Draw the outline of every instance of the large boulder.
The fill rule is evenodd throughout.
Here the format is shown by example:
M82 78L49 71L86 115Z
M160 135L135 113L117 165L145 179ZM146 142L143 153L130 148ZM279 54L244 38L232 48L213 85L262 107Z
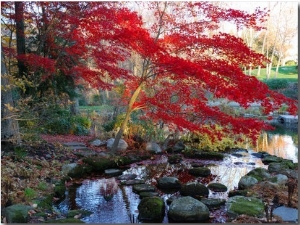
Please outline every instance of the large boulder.
M274 162L270 163L268 167L268 171L271 173L280 173L278 172L282 171L286 169L289 169L288 165L287 165L284 163L279 163Z
M6 208L5 209L5 214L7 222L8 223L27 223L28 221L28 211L32 209L34 209L30 206L19 204L15 204L17 205L12 205Z
M256 168L252 170L245 175L250 176L251 176L255 178L259 181L266 179L269 179L271 176L267 169L259 167L257 168Z
M162 222L163 218L165 214L165 205L163 199L162 199L159 197L146 197L142 199L138 206L139 214L138 218L140 221L147 222Z
M241 190L247 189L258 183L258 180L255 178L254 177L245 175L246 176L241 177L240 181L238 183L238 188Z
M271 163L275 162L277 163L282 162L283 159L280 157L279 157L272 155L269 155L265 156L263 159L262 157L262 162L267 165L269 165Z
M158 180L158 188L162 189L163 190L168 190L172 191L175 190L179 190L181 188L181 184L179 180L177 179L179 178L173 177L163 177L159 179Z
M262 217L264 214L264 204L261 199L256 198L252 197L239 196L236 196L229 198L227 202L226 203L226 208L228 216L232 219L236 218L239 215L243 214L255 217Z
M209 191L207 187L202 184L194 182L189 182L181 187L180 194L183 196L190 196L195 198L200 199L203 197L208 197Z
M118 145L117 150L119 151L123 151L127 149L128 145L126 141L122 139L120 139ZM111 138L107 140L107 147L110 151L112 147L115 140L114 138Z
M153 142L147 142L146 145L146 151L148 151L152 153L158 154L162 153L162 149L161 148L157 143Z
M189 196L185 196L187 197L180 197L172 201L169 208L168 215L169 220L173 222L204 222L208 220L209 218L209 210L207 206L201 202Z

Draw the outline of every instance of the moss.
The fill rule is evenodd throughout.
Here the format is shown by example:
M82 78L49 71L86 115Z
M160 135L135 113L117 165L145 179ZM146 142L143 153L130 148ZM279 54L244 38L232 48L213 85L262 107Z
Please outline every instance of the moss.
M257 198L240 196L236 196L231 198L228 201L228 210L227 210L229 214L239 214L237 215L245 214L251 216L262 216L264 212L264 206L263 201Z
M50 209L52 208L53 200L53 196L52 194L47 196L46 197L38 202L38 207L41 208L46 209Z
M208 151L192 150L184 150L183 153L185 157L193 158L204 159L219 160L223 160L224 158L224 154L216 152Z
M113 158L109 159L110 158L100 157L88 157L83 159L83 162L89 165L92 171L101 172L103 172L105 169L117 167L117 164Z
M164 218L165 209L165 205L163 200L159 197L147 197L142 199L138 206L139 214L139 218L141 221L154 222L162 222L163 216Z
M73 178L80 178L85 176L92 172L92 168L91 166L83 165L78 165L68 173L68 177L69 176Z
M55 184L54 191L54 196L58 198L63 198L65 197L65 193L66 189L65 185L61 183L60 183L56 185Z
M250 172L245 175L250 176L251 176L255 178L259 181L261 181L265 178L270 178L271 175L269 174L268 170L267 170L264 168L256 168L250 171Z
M228 196L229 197L237 196L238 195L243 196L247 196L248 192L247 190L231 190L233 191L229 191Z
M294 161L290 160L285 159L285 161L284 159L281 163L285 165L290 169L295 169L297 165L292 162Z

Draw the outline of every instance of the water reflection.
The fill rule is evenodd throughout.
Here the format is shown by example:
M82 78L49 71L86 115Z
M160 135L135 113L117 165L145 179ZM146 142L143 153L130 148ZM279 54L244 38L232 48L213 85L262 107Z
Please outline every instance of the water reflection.
M293 140L292 136L288 135L276 134L272 134L265 132L260 136L260 137L256 146L256 151L264 151L269 153L269 154L278 156L287 159L293 160L293 162L298 162L298 148L295 144Z

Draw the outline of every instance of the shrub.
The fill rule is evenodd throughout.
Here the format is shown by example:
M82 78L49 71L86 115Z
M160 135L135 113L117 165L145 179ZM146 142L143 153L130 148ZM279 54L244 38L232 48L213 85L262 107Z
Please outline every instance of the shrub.
M269 79L271 80L266 80L265 82L271 90L277 90L287 88L289 84L288 81L289 80L283 79Z
M36 192L32 189L30 188L26 188L24 191L24 195L26 199L30 200L34 198L36 196Z
M91 121L88 117L78 116L72 116L70 120L70 125L71 127L70 132L74 134L81 135L85 135L89 133L89 130L91 126Z

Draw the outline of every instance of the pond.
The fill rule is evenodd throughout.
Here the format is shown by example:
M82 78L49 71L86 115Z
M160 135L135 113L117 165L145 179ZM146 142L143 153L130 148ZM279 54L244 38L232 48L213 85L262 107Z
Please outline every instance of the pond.
M298 147L296 146L297 140L293 132L283 133L278 129L269 133L263 133L255 149L250 149L247 151L240 151L235 154L228 154L223 161L185 159L179 164L172 165L167 162L168 158L164 155L157 156L156 161L146 160L138 164L132 164L130 169L123 172L123 174L136 174L138 179L144 179L149 184L156 185L156 178L163 174L171 176L187 169L192 167L192 164L198 163L206 166L210 168L212 175L209 179L199 178L195 178L190 181L197 181L206 185L211 182L218 182L227 186L228 192L209 192L209 198L216 198L227 199L229 191L237 187L240 178L256 167L261 167L268 168L262 162L260 158L257 158L251 154L258 150L262 150L274 155L277 155L298 162ZM115 178L101 177L84 180L81 185L70 187L66 193L66 199L56 207L64 214L69 210L78 209L90 210L93 214L82 219L84 223L133 223L132 217L138 218L138 205L140 201L139 195L133 192L131 185L117 185L121 182ZM220 213L214 218L210 219L210 223L224 223L227 218L222 207L220 212L211 212L211 214L216 213ZM168 194L162 192L158 190L159 195L163 198L165 202L172 196L178 196L179 192ZM168 223L167 213L168 207L166 203L166 215L161 223Z

